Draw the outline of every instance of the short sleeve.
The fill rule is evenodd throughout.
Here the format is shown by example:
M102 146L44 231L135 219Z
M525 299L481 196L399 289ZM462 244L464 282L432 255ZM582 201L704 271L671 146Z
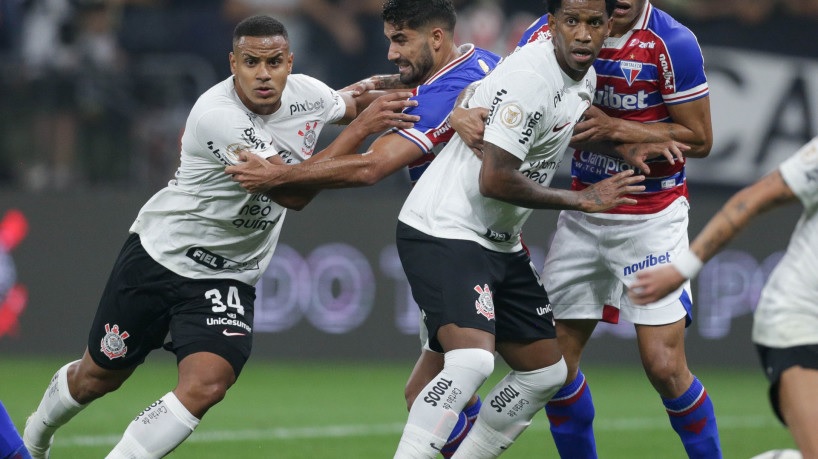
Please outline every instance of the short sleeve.
M491 88L486 87L490 92L491 101L484 136L484 141L494 144L518 158L524 160L528 153L530 145L542 130L547 113L542 101L551 99L549 95L554 91L541 76L531 71L524 70L507 73L499 82L496 78Z
M343 118L346 112L346 103L339 93L318 79L301 74L291 75L290 79L298 78L300 82L310 87L305 91L311 95L310 100L323 100L328 101L326 105L321 113L322 119L325 123L335 123Z
M812 208L818 206L818 137L816 137L800 149L792 156L786 160L780 165L779 169L785 181L806 208Z
M269 135L258 132L247 113L239 109L225 108L215 108L202 113L194 123L194 133L196 141L201 149L208 151L218 160L223 163L235 164L237 160L235 153L238 150L244 150L266 158L276 154L276 150L269 140Z

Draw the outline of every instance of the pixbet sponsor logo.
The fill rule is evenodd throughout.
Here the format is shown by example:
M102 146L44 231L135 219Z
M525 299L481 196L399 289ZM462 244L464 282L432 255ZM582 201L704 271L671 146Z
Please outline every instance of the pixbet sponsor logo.
M310 112L322 109L325 107L325 102L322 98L314 101L309 101L297 102L290 105L289 108L290 115L303 112Z

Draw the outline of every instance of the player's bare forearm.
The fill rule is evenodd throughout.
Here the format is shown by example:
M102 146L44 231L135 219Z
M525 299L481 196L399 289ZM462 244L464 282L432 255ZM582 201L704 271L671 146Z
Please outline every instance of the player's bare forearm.
M573 147L617 157L621 157L621 152L617 150L617 145L626 144L676 142L686 145L690 148L683 153L687 157L700 158L708 155L712 146L712 130L710 114L709 98L705 97L695 101L674 105L667 105L672 122L642 123L609 116L597 107L591 107L585 112L584 117L575 127L571 143Z
M519 170L520 160L504 150L490 143L486 143L479 178L480 191L482 195L523 207L536 209L575 210L586 212L601 212L620 205L631 205L637 202L626 195L644 191L644 186L636 184L644 180L644 176L635 176L632 170L627 170L580 191L573 191L541 186L524 175Z
M693 241L690 248L700 260L705 262L711 258L729 242L758 215L772 208L785 204L798 201L791 189L787 186L777 169L761 179L754 184L743 189L730 198Z
M752 185L743 189L730 198L719 211L710 220L691 244L690 249L701 264L708 261L726 245L758 215L772 208L791 202L797 202L797 198L784 181L777 169ZM636 279L629 288L628 295L637 304L645 304L657 301L681 286L691 274L684 274L684 254L670 265L664 265L639 272Z

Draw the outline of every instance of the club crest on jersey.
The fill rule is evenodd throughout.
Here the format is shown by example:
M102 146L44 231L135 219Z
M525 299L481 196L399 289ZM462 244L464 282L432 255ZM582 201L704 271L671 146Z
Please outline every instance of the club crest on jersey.
M624 76L627 81L629 86L634 82L641 71L643 66L642 62L626 61L620 61L620 68Z
M311 121L306 123L304 129L298 131L299 136L303 137L302 154L306 157L311 156L315 148L318 134L316 128L319 123L318 121Z
M106 332L105 336L101 339L101 350L108 358L112 360L116 358L123 357L127 351L127 347L123 341L129 337L127 330L120 333L118 324L111 325L106 323L104 327Z
M475 305L477 314L482 315L489 320L495 320L495 312L492 295L489 286L486 284L482 287L478 285L473 288L479 295L478 299L475 301Z

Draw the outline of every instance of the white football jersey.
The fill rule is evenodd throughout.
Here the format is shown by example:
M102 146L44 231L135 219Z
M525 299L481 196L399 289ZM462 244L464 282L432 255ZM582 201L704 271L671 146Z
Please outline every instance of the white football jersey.
M779 170L785 181L802 203L805 209L794 230L784 257L773 271L762 292L754 318L753 329L753 341L764 346L779 348L818 343L818 136L780 165Z
M191 278L230 278L254 285L266 268L275 248L285 216L285 209L262 194L249 194L224 172L226 165L236 164L235 150L244 149L265 158L277 154L288 163L300 163L313 154L318 136L325 124L335 122L343 117L346 107L340 95L323 83L311 77L297 74L289 77L281 98L282 106L272 115L258 115L246 108L236 93L232 76L213 87L200 96L189 114L182 139L180 166L167 186L158 192L143 206L129 231L139 234L145 250L158 262L177 274Z
M490 109L483 141L496 145L522 160L519 172L542 186L549 186L568 146L574 126L593 100L596 76L592 67L581 81L574 81L561 70L557 62L553 46L550 41L540 41L526 45L506 58L483 81L468 104ZM474 241L489 249L504 252L521 250L520 231L532 210L480 195L478 178L482 163L456 134L432 163L411 191L399 215L399 220L423 232L436 237Z

